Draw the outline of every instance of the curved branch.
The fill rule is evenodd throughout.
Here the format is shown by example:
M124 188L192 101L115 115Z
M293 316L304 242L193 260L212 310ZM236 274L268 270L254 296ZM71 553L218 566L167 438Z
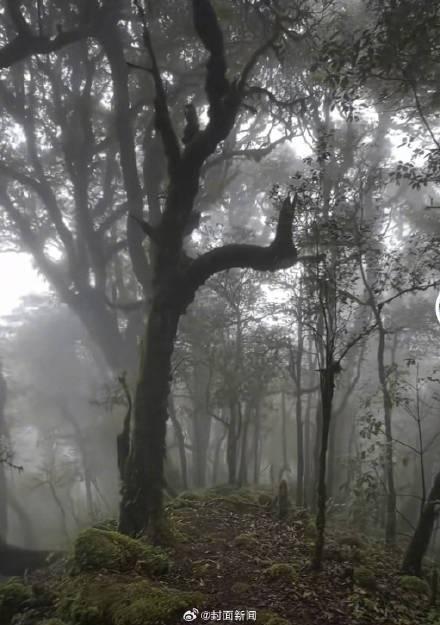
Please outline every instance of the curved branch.
M251 244L229 244L209 251L195 259L188 268L186 275L187 283L191 293L195 293L198 288L211 276L222 271L233 268L248 268L260 271L272 271L293 266L298 260L298 254L293 242L292 227L297 199L296 194L292 200L289 196L284 200L280 212L275 237L272 243L267 247Z

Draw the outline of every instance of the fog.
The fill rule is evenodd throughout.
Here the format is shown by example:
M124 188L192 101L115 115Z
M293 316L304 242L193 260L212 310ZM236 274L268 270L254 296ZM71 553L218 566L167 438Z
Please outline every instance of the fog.
M0 12L0 210L0 364L0 555L9 553L70 552L82 531L110 523L124 535L162 542L162 526L189 494L251 492L260 518L286 520L282 500L300 525L310 518L315 533L308 557L311 570L322 572L331 538L347 530L393 551L405 574L420 576L423 557L434 571L440 556L436 503L440 496L439 325L434 306L440 289L439 208L438 36L429 4L342 2L204 2L107 3L8 1ZM20 574L35 567L31 561L15 570ZM0 574L14 574L0 560ZM405 36L403 24L415 24Z

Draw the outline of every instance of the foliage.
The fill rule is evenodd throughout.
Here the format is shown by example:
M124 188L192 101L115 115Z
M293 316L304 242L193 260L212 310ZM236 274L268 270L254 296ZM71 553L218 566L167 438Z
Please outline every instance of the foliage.
M13 616L21 610L32 595L31 589L27 586L23 584L21 580L16 579L12 579L7 582L0 585L0 620L4 625L8 625L11 623Z

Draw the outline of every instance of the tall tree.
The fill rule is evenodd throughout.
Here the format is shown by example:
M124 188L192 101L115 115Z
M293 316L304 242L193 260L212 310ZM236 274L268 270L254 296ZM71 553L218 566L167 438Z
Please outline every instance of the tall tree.
M145 223L144 228L154 244L153 275L153 289L148 320L143 341L143 351L134 405L134 424L131 450L128 461L120 512L120 527L123 532L136 535L149 527L155 535L161 530L162 512L163 468L171 360L179 319L194 298L198 289L214 274L233 267L247 267L262 271L272 271L295 264L300 259L291 235L296 199L289 196L282 201L275 237L272 243L266 247L253 244L229 244L215 248L195 258L189 258L185 253L183 243L192 215L200 183L202 167L233 128L246 96L247 85L255 66L283 33L277 28L246 63L239 78L231 83L227 77L226 52L223 37L216 14L209 0L193 0L192 7L195 31L209 55L206 71L205 91L208 102L208 122L202 130L195 107L187 111L186 140L183 150L171 120L167 95L148 27L145 12L140 3L136 3L143 26L144 43L149 53L156 94L155 103L155 123L166 153L169 181L166 201L158 226Z

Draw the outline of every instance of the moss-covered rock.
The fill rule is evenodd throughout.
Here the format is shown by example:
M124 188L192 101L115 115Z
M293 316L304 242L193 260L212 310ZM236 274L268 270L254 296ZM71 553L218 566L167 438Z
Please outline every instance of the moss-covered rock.
M280 580L293 581L297 575L297 571L293 566L286 563L274 563L264 571L264 575L266 579L273 580Z
M272 498L270 494L268 493L260 493L257 500L259 505L269 508L272 504Z
M23 609L26 603L32 596L32 592L30 588L26 586L17 578L13 578L0 586L0 623L3 625L9 625L13 617Z
M122 572L135 570L150 575L160 575L166 573L169 568L169 559L165 552L142 541L136 540L116 532L91 528L81 532L75 543L74 550L74 561L79 572L95 570L104 570L118 572Z
M234 545L239 548L246 549L250 549L255 548L258 544L258 540L256 536L252 534L240 534L235 537L234 541Z
M233 594L238 595L244 595L249 593L251 589L251 587L248 583L244 582L236 582L231 586L231 590Z
M185 611L195 606L201 606L206 599L200 593L182 592L171 588L154 586L150 581L138 578L130 579L119 576L105 576L81 575L75 578L67 579L60 591L60 601L58 607L59 616L73 625L173 625L180 621Z
M402 576L399 581L400 588L405 591L420 595L425 595L430 593L430 589L429 585L425 580L415 576Z
M355 583L359 586L367 590L374 591L377 587L377 580L374 572L370 569L366 567L361 566L355 568L353 572L353 578Z

